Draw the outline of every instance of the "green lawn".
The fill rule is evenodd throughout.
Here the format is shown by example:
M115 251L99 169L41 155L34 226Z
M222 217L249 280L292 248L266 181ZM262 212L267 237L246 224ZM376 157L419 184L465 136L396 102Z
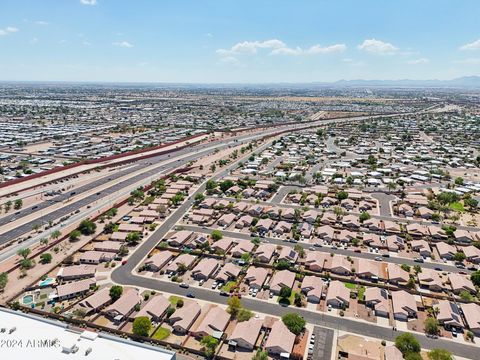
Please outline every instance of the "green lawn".
M178 300L182 299L181 297L175 296L173 295L169 297L169 301L173 307L176 307Z
M455 202L450 204L450 209L451 209L458 212L463 212L465 211L464 206L461 202Z
M154 339L159 340L163 340L167 338L170 334L171 333L170 330L165 328L159 327L151 337Z
M290 297L288 299L290 305L294 303L295 295L296 292L294 291L292 291ZM279 297L278 297L277 301L280 303L283 298Z
M352 283L344 283L345 287L346 287L351 290L354 290L356 285Z
M231 289L237 285L237 282L235 281L230 281L225 284L225 285L221 287L221 291L230 292Z
M358 297L357 295L358 300L363 300L364 298L364 294L366 289L365 286L360 286L358 290Z

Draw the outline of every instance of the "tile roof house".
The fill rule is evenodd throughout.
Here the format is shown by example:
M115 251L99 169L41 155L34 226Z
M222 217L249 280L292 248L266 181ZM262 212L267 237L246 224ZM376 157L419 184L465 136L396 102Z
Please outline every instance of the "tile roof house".
M240 218L236 223L234 227L239 229L246 228L247 228L251 226L253 219L253 217L249 215L245 215L241 217Z
M358 216L350 214L345 216L344 216L342 220L342 224L347 227L352 228L357 228L361 225L360 224Z
M337 221L337 220L336 216L332 213L329 212L325 212L322 216L321 221L322 224L330 225L334 225Z
M275 227L274 226L273 232L280 235L288 233L291 231L292 224L285 221L279 221Z
M474 235L469 231L461 229L457 229L454 233L455 240L458 242L463 243L470 243L475 240L474 237Z
M227 227L229 226L235 221L236 215L232 213L228 213L223 215L222 215L220 219L218 221L218 225L220 226Z
M255 227L256 227L257 231L263 232L267 232L272 228L273 224L273 220L267 218L265 219L260 219L257 223Z
M168 299L161 295L156 295L148 301L135 315L135 317L145 316L150 318L152 321L159 322L163 318L171 304Z
M285 260L291 263L295 263L297 261L298 257L298 253L290 247L286 246L281 249L281 250L278 257L278 260Z
M223 238L213 243L211 246L212 249L217 252L219 251L225 253L225 254L236 244L237 240L232 238L226 237Z
M182 334L186 334L200 314L201 310L200 306L197 302L193 301L186 304L181 308L177 308L168 321L172 326L175 332Z
M117 241L107 240L106 241L96 242L94 242L94 250L97 251L110 252L117 253L122 245L123 244Z
M173 234L167 241L170 246L177 247L184 245L191 239L193 235L193 231L182 230Z
M335 256L331 257L331 262L329 266L329 270L333 273L341 275L347 275L351 274L352 265L348 259L343 255L336 254ZM326 269L327 267L329 265L326 265Z
M212 336L216 332L224 332L230 320L230 314L225 310L218 306L209 309L205 316L199 325L194 331L194 336L200 338L208 335Z
M255 252L255 256L257 257L260 262L269 263L276 251L276 246L273 244L263 244L259 245Z
M389 251L393 251L398 252L399 250L403 250L405 247L405 240L399 236L397 235L391 235L386 237L386 244Z
M408 224L406 227L407 232L411 235L416 236L424 236L429 234L428 230L426 226L415 223L411 223L413 224Z
M400 225L392 221L388 220L383 220L383 226L384 230L388 233L400 233L401 231Z
M270 284L270 291L277 295L278 295L282 287L285 287L292 288L295 280L295 273L291 272L287 270L283 270L275 272L271 279Z
M101 262L107 262L113 260L113 259L115 255L116 254L90 250L92 251L87 251L81 254L79 261L82 263L87 264L98 264Z
M95 279L91 278L68 283L62 285L58 285L55 290L56 294L55 293L55 298L59 300L64 300L79 296L85 294L90 290L91 286L95 285L96 283Z
M320 277L312 276L305 276L301 285L301 290L306 296L308 301L314 303L319 303L322 297L324 282Z
M231 262L226 264L225 264L218 273L216 277L216 280L224 282L237 278L240 273L241 269L240 267Z
M431 255L431 250L429 245L426 241L422 239L423 240L415 240L411 241L411 246L413 251L419 252L420 255L424 257L430 257Z
M329 225L323 225L316 229L316 232L319 237L325 241L330 242L334 239L334 232L335 232L334 228Z
M440 324L445 326L446 330L452 327L458 328L462 328L464 327L458 305L456 303L446 300L439 300L438 305L433 307L438 309L438 312L436 316L437 319Z
M452 260L455 255L457 251L455 247L446 243L442 241L437 243L436 242L436 247L439 254L440 258L445 259Z
M450 280L450 285L452 289L455 294L458 294L463 291L467 291L473 294L477 293L476 292L476 289L471 280L465 276L457 273L450 273L448 276L449 282Z
M406 285L409 280L409 273L401 268L402 267L397 264L393 263L388 263L387 266L388 277L388 281L393 284L400 285Z
M268 274L268 270L264 268L260 267L258 267L250 266L248 269L246 274L244 278L245 282L251 287L258 289L262 288L263 284L264 284Z
M374 218L371 218L363 222L363 226L368 228L369 230L374 231L379 231L383 230L382 221L378 219Z
M462 310L465 318L466 323L468 327L476 336L480 336L480 306L474 303L469 303L467 304L462 304L461 307Z
M270 355L290 354L293 349L296 336L288 330L281 320L277 320L273 325L267 340L265 343L265 348Z
M247 240L238 240L238 244L231 250L232 254L232 256L237 257L241 257L243 254L248 253L252 253L253 250L255 246L256 245L252 242Z
M97 312L107 305L111 302L111 298L109 294L109 288L106 287L99 290L93 294L81 301L78 306L86 311L86 315L92 312Z
M199 263L192 269L191 276L197 280L206 280L214 274L218 269L220 265L218 261L216 259L210 258L204 258L199 261Z
M465 255L467 260L473 263L479 264L480 262L480 249L472 245L464 247L462 249Z
M175 255L171 252L167 250L163 251L157 252L154 255L149 258L146 259L145 264L146 268L147 268L151 271L158 271L164 267L174 256Z
M442 280L439 275L437 271L433 270L434 269L423 268L421 272L417 274L419 280L420 286L424 287L428 287L429 290L439 292L445 290L445 286L443 285Z
M381 360L403 360L403 355L399 349L396 346L392 345L388 345L390 346L386 346L384 352L385 350L384 359Z
M403 290L393 291L392 290L391 294L393 306L393 310L394 318L401 321L406 321L410 318L417 316L417 307L415 297L411 294Z
M387 317L389 313L389 305L388 292L386 289L375 287L367 287L364 294L364 300L367 306L375 310L375 315L380 316Z
M363 278L372 279L377 279L384 276L381 276L380 272L379 263L367 259L361 258L358 259L358 264L356 273L359 277Z
M320 252L314 251L308 251L306 254L305 262L304 263L306 268L311 271L319 272L323 271L325 262L326 262L328 254Z
M247 321L238 322L229 338L229 344L234 343L238 347L252 351L254 349L262 327L263 321L259 319L253 318Z
M91 265L82 264L78 265L74 265L60 268L57 274L57 279L66 281L70 280L86 278L94 277L96 273L96 265Z
M182 254L172 260L171 264L167 266L166 271L167 272L177 272L179 269L180 264L182 264L188 269L189 269L196 259L196 257L190 254Z
M330 282L327 292L326 297L326 302L327 306L330 305L333 307L340 308L346 307L349 305L350 295L350 291L343 282L336 280Z
M117 321L120 321L128 317L133 311L135 306L141 302L141 297L136 289L126 289L121 296L121 297L102 311L105 315Z

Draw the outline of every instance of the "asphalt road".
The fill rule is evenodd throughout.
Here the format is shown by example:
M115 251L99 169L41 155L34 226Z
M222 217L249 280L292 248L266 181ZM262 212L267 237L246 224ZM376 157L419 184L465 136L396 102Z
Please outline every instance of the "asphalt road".
M382 257L382 262L394 263L399 265L404 264L411 265L409 266L419 265L423 268L427 268L434 269L440 267L444 271L454 272L465 271L469 272L469 270L463 269L459 269L454 266L438 263L417 263L412 260L399 257ZM327 253L341 254L342 255L373 260L381 255L377 253L364 253L366 252L357 253L351 250L339 249L341 248L334 249L327 247L315 247L316 251ZM264 237L263 240L276 245L287 246L293 247L295 245L299 245L308 250L313 245L300 242L294 244L289 242L284 241L281 239L268 237ZM247 240L251 240L253 238L248 234L230 231L221 230L224 235L229 237ZM182 225L183 229L194 231L200 233L209 233L214 229L206 229L193 225Z
M111 275L112 281L121 285L141 287L185 296L192 291L198 299L227 305L227 298L219 295L219 292L201 288L189 289L180 288L178 284L166 281L139 276L132 273L134 269L182 217L193 203L195 195L205 191L205 182L196 192L188 197L185 202L166 219L149 238L142 242L129 258L126 264L115 269ZM403 331L396 331L377 325L334 316L321 312L314 312L299 308L292 308L284 307L265 301L249 298L243 298L242 302L245 307L253 311L278 316L294 311L305 318L307 322L327 328L345 331L371 337L393 341ZM444 339L432 339L420 334L415 334L423 347L430 349L439 347L447 349L456 355L472 359L478 358L479 349L475 346L458 343ZM223 176L241 160L242 158L212 178L215 180Z

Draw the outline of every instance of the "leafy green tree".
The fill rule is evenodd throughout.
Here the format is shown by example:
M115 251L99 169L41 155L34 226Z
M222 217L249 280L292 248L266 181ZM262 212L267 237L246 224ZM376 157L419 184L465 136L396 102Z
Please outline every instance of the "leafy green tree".
M462 252L456 252L454 256L454 260L458 262L461 262L465 260L466 259L466 255Z
M17 199L16 201L15 199L14 205L14 209L17 210L21 209L23 205L23 200L21 199Z
M471 274L470 278L472 282L475 286L480 286L480 270L477 270Z
M473 211L478 208L478 200L477 200L473 198L468 198L464 200L464 205L468 207L471 211Z
M410 333L404 333L404 334L397 336L395 340L395 345L401 352L404 356L409 353L419 353L421 349L420 344L414 335Z
M92 221L88 219L85 219L79 224L78 229L83 235L90 235L96 232L96 224Z
M52 259L52 255L49 253L44 253L40 255L40 262L43 264L51 263Z
M128 233L125 239L126 242L130 244L137 244L140 240L141 237L139 233L135 231L133 232Z
M31 249L29 248L22 248L17 251L17 255L21 256L24 260L25 259L30 255L31 251Z
M430 335L434 335L438 334L439 331L438 322L435 318L431 317L427 317L424 322L424 324L425 332Z
M348 198L348 193L345 191L340 191L338 192L337 192L336 196L339 201L340 201L344 200Z
M369 220L371 217L371 215L367 212L363 211L359 216L359 219L362 224L365 221Z
M6 286L8 282L8 273L4 272L0 273L0 290L3 290Z
M459 186L465 185L464 184L464 179L461 177L457 177L455 180L455 184Z
M206 190L213 190L215 189L217 185L215 181L213 180L208 180L206 184Z
M50 234L50 238L54 240L56 240L61 236L61 232L59 230L55 230Z
M443 192L438 195L437 194L437 199L440 203L444 205L448 205L455 202L459 201L459 195L453 192Z
M452 352L451 354L448 350L444 349L436 348L438 349L433 349L430 351L429 351L427 355L430 360L453 360Z
M280 297L284 299L288 299L291 295L292 293L292 289L286 286L282 286L284 287L281 287L279 294Z
M288 269L290 268L290 264L287 260L283 259L281 260L279 260L275 266L276 269L279 270L283 270Z
M236 317L238 322L248 321L250 319L254 316L253 312L247 309L243 308L241 308L238 312L237 317Z
M305 326L306 322L304 318L299 315L295 313L289 313L282 316L282 320L284 324L293 334L298 335L302 332Z
M23 269L29 269L33 267L34 265L34 264L33 260L24 258L20 262L20 267Z
M107 223L104 227L104 231L106 234L110 234L114 232L115 228L115 224L112 222Z
M253 360L268 360L268 353L266 351L258 350L257 351L252 359Z
M473 297L470 293L470 292L466 290L462 290L459 295L462 300L470 302L473 301Z
M411 268L410 266L406 264L402 264L401 266L401 270L402 269L407 272L410 272Z
M219 342L217 339L210 335L208 335L203 337L200 341L200 343L205 349L205 354L209 357L213 356L215 352L215 350Z
M227 311L235 318L242 307L240 299L236 296L233 296L228 299L227 304L228 306Z
M141 317L136 317L133 322L132 330L135 335L143 336L145 337L149 336L152 326L151 322L149 318L145 316L139 316Z
M233 181L231 180L223 180L219 185L220 188L222 192L226 192L227 190L235 185Z
M201 193L198 193L195 197L195 199L194 197L196 203L198 204L204 201L205 200L205 196Z
M113 300L111 301L115 301L119 299L123 293L123 287L119 285L114 285L110 288L109 292L110 298Z
M81 232L78 230L74 230L69 234L69 238L71 241L75 241L78 240L81 235Z
M217 230L213 230L211 233L211 239L212 237L213 241L217 241L223 238L223 235L221 231Z

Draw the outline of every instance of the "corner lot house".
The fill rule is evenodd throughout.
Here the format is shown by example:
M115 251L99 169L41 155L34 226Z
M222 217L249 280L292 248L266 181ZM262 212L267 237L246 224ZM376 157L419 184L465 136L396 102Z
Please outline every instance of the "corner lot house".
M145 267L149 269L151 271L158 271L164 267L173 257L173 253L167 250L168 251L164 251L158 252L156 253L145 261Z

